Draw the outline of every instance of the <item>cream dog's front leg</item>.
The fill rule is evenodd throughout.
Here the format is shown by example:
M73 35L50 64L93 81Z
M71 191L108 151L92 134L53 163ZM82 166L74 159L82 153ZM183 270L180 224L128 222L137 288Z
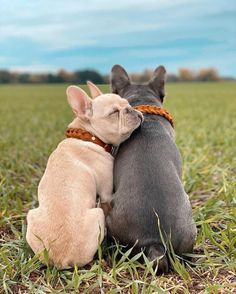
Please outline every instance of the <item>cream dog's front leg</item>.
M104 213L104 214L106 218L109 213L111 209L111 207L110 202L104 202L106 203L101 203L100 205Z
M105 215L105 217L106 217L111 209L110 203L112 195L112 190L113 184L112 179L108 179L110 180L108 181L102 185L101 184L101 188L99 192L100 202L100 207L102 208Z

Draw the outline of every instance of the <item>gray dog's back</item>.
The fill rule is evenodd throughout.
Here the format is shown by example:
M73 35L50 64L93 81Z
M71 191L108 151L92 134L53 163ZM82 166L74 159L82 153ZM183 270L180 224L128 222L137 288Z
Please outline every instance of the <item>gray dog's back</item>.
M191 209L187 195L184 191L181 181L181 165L179 153L170 134L167 134L163 126L160 128L158 120L156 121L145 121L141 127L132 135L130 139L120 146L119 151L116 157L114 168L114 192L112 204L113 208L107 220L110 233L119 240L123 244L128 244L133 245L137 239L140 247L146 247L155 241L161 244L161 239L158 233L158 223L157 216L159 217L162 229L168 236L172 235L172 243L177 253L187 252L191 251L192 242L189 243L189 247L184 251L181 245L183 238L183 233L188 230L192 231L192 222ZM186 225L186 217L191 222Z
M175 252L180 255L184 253L192 251L196 233L196 227L192 219L192 211L188 196L185 192L181 180L181 158L173 137L173 130L170 124L165 118L155 115L146 114L144 123L136 130L128 140L121 145L115 159L114 172L114 193L111 205L112 209L107 218L108 232L123 244L132 246L138 240L136 247L143 248L150 259L153 259L164 254L160 231L161 230L166 240L170 239ZM131 105L144 104L153 104L160 105L161 98L157 99L152 87L150 87L151 91L147 91L147 85L143 87L132 85L126 85L122 78L127 79L127 72L123 73L121 67L113 69L113 90L125 98L127 98ZM162 83L159 83L157 88L159 95L163 94ZM160 270L165 271L166 262ZM120 81L124 82L119 91ZM160 229L158 226L158 217L160 222Z

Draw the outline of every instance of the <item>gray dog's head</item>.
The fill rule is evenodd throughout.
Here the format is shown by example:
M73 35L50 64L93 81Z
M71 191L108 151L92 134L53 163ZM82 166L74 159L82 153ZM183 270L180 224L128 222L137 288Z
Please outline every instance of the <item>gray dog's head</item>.
M136 105L142 103L156 104L160 105L163 101L165 95L165 91L164 87L166 78L166 71L164 66L160 66L156 68L150 81L144 84L136 84L132 83L127 73L124 68L119 65L114 65L112 69L111 76L111 82L112 92L118 94L122 97L127 99L131 105Z

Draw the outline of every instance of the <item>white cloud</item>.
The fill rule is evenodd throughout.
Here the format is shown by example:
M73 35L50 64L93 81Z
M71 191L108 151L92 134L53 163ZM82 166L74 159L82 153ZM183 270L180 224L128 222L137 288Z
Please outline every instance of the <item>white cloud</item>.
M0 56L0 63L4 63L8 61L9 59L9 58L4 56Z
M156 19L155 14L149 21L143 12L149 13L151 11L170 8L174 5L188 2L185 0L171 1L163 0L155 1L149 0L145 2L141 0L120 1L114 4L112 1L104 0L100 1L96 0L84 1L71 0L67 6L65 1L60 0L56 2L43 0L40 1L24 2L17 0L13 2L5 1L2 10L0 22L0 29L1 43L7 38L16 37L28 38L35 42L45 46L49 49L60 49L67 48L79 45L82 46L97 44L101 38L104 40L116 35L159 29L163 24L162 18ZM125 11L127 15L123 15Z
M186 50L184 49L169 48L161 49L155 48L157 49L150 48L152 49L143 48L139 48L141 49L135 49L127 50L127 55L130 56L134 57L138 59L142 59L159 58L159 59L165 57L173 56L177 56L182 57L185 53L186 55Z
M94 45L101 46L105 44L109 47L112 43L116 45L127 42L136 45L142 44L142 39L136 38L130 39L128 35L134 33L154 31L161 35L160 41L170 38L174 38L177 33L179 37L186 36L209 35L209 30L204 30L204 21L201 21L205 15L219 13L226 5L218 0L216 5L209 6L202 0L197 1L179 0L160 0L156 1L152 0L130 0L114 2L107 0L97 0L83 1L71 0L68 3L62 0L52 1L41 0L37 1L26 1L24 2L20 0L10 1L5 0L2 9L0 24L0 42L7 38L16 37L27 38L38 44L47 50L63 49L73 47ZM231 4L227 4L228 10Z
M236 0L228 0L226 5L222 0L215 0L214 5L208 0L191 1L186 0L121 0L116 2L108 0L93 0L85 1L71 0L67 2L63 0L53 1L40 0L36 1L16 0L12 1L2 0L1 7L0 30L0 46L9 46L16 43L6 41L17 38L17 42L27 42L30 50L34 53L30 55L27 67L24 66L26 52L15 54L14 48L5 48L4 52L9 52L4 59L0 57L5 64L10 60L9 65L16 64L19 69L31 69L35 71L48 70L54 70L62 66L71 69L93 65L99 68L107 68L111 63L122 60L134 68L139 66L134 64L136 59L140 61L140 69L151 66L156 59L161 59L174 70L185 63L196 65L200 61L213 64L220 56L224 56L220 62L225 65L226 70L230 68L227 60L231 57L226 56L225 52L235 47L235 26L231 25L232 18L223 18L224 12L236 11ZM87 54L83 48L99 48L98 52L94 51L94 56ZM17 58L18 62L13 61Z
M34 63L30 65L15 66L9 67L9 70L15 72L28 72L41 73L54 72L58 71L58 68L56 66L45 64L40 64Z

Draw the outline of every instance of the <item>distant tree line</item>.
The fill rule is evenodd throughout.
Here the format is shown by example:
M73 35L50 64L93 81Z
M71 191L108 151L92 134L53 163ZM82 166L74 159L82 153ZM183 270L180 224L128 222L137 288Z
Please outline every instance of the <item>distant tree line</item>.
M109 75L102 75L98 72L94 70L89 70L89 69L72 72L69 72L61 68L57 73L44 73L40 74L32 73L27 73L11 72L7 70L0 70L0 84L15 83L30 83L34 84L43 83L65 83L84 84L88 80L90 80L97 84L105 84L109 83ZM205 81L233 80L233 78L224 78L220 77L216 69L212 68L205 68L198 71L193 71L187 68L180 68L177 74L169 74L167 79L171 82L176 82ZM130 74L132 80L136 82L144 82L148 81L151 77L153 72L152 70L146 70L141 73L136 73Z
M0 83L30 83L34 84L41 83L69 83L84 84L88 79L98 84L103 84L107 82L104 76L94 70L84 70L72 72L67 71L62 69L55 73L44 73L40 74L32 73L28 73L10 72L6 70L0 70Z
M197 71L194 71L187 68L180 68L177 74L168 74L166 79L170 82L185 82L202 81L202 82L207 81L211 81L230 80L234 80L234 78L228 77L220 77L216 69L212 68L207 68L201 69ZM132 79L133 80L137 82L144 82L150 79L151 79L153 72L152 70L146 70L141 73L134 73L130 75Z

